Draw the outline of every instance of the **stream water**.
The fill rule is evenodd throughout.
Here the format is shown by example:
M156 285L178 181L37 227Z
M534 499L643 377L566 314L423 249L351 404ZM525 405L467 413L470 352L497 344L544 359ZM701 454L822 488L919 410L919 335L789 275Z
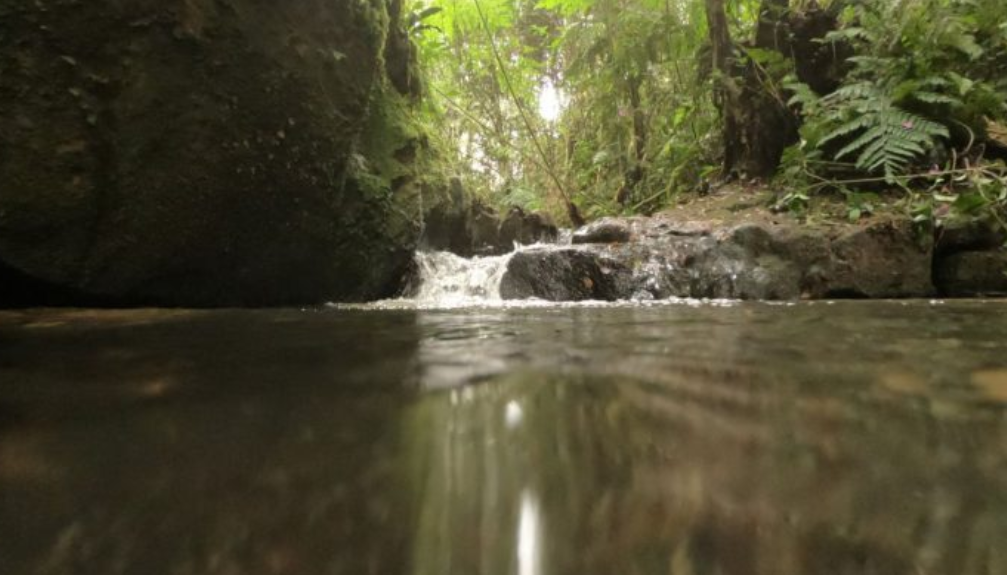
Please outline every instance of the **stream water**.
M469 262L434 254L425 260L427 280L417 299L306 310L33 310L0 312L0 574L111 574L696 575L766 574L992 575L1007 571L1007 302L858 301L781 304L688 301L573 305L494 301L493 287L500 259Z

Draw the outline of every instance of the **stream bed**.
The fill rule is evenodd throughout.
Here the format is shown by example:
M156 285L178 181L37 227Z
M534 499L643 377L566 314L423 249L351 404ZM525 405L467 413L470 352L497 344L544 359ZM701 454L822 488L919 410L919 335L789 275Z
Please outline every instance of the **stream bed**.
M787 304L678 301L674 302L566 305L523 303L428 309L401 303L302 310L35 310L0 312L0 571L4 574L137 574L690 575L797 574L958 575L1007 573L1007 301L854 301Z

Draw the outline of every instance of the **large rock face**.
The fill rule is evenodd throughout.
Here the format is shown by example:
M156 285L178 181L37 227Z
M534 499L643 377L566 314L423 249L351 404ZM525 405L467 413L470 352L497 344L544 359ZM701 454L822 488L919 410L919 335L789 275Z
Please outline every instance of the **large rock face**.
M546 214L538 212L527 212L518 207L512 207L501 223L499 229L499 241L504 253L512 250L515 244L528 245L543 242L553 242L557 240L559 233L558 228Z
M408 80L408 42L397 28L398 0L302 0L52 1L0 0L0 259L0 298L21 303L49 303L41 294L60 293L64 303L195 305L268 305L366 299L390 294L407 265L419 231L408 165L416 155L417 138L399 121L415 87Z
M517 207L511 208L506 217L501 219L491 207L472 194L467 193L459 179L451 179L447 194L424 193L424 197L434 196L436 203L425 206L424 226L420 246L421 250L447 251L464 257L505 254L514 250L515 244L528 245L544 242L556 242L560 231L546 214L538 212L527 212Z
M932 238L916 232L908 220L883 221L832 231L789 225L758 224L722 225L703 222L678 222L661 218L632 218L605 222L574 236L579 244L561 249L545 248L518 252L510 261L501 286L502 297L511 299L533 297L550 300L662 299L676 297L786 300L802 298L851 297L882 298L931 296L935 291L931 278Z
M454 178L449 181L447 194L424 194L436 196L440 201L426 208L423 232L420 245L422 250L448 251L464 257L489 254L499 252L499 218L494 210L476 197L467 193L460 179Z

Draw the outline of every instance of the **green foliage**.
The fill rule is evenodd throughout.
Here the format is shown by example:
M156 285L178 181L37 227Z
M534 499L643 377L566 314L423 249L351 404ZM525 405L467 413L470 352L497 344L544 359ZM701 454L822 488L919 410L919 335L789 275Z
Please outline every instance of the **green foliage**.
M949 138L949 132L945 126L900 108L884 93L871 84L857 83L842 88L819 101L820 113L826 124L835 126L813 145L826 149L834 143L844 141L848 142L833 155L837 161L856 155L856 168L866 172L881 172L890 177L905 170L914 160L924 155L933 148L936 138Z
M878 195L870 192L856 192L848 190L844 190L847 206L847 217L850 222L858 222L864 215L869 215L875 212L876 206L880 199Z
M427 117L440 130L469 181L480 181L500 208L512 204L544 208L565 219L562 199L566 193L589 216L657 210L697 182L703 166L715 162L717 117L707 83L696 81L701 60L696 57L705 39L702 0L479 0L427 0L409 5L428 89ZM562 108L559 119L538 116L539 100L548 86L557 90ZM531 129L527 127L521 111L530 111ZM494 43L502 58L503 67L493 55ZM481 20L477 6L482 8L486 21Z
M432 132L431 145L443 151L455 173L501 208L512 205L549 211L565 220L564 202L570 198L586 216L657 211L697 188L720 161L722 119L714 105L704 0L415 0L407 3L407 24L419 50L427 91L421 122ZM847 194L850 220L872 213L877 202L841 182L851 180L901 189L918 188L920 174L961 169L963 160L978 161L988 121L1007 119L1007 4L1001 0L858 0L844 3L840 26L820 42L852 52L841 87L829 94L819 94L797 81L791 55L738 43L735 58L756 71L766 90L800 110L802 143L785 152L780 181L793 188L783 197L787 206L802 210L816 191L830 188ZM725 2L731 34L735 39L751 38L765 3L761 0ZM553 88L561 109L558 117L538 115L540 100ZM812 3L794 0L789 9L803 11Z
M943 173L925 189L912 191L910 197L910 212L916 222L930 227L947 225L973 220L987 220L1007 231L1007 165L997 164L981 167L969 167Z
M1007 82L1007 43L1003 23L1007 18L1007 3L997 0L860 0L844 9L841 27L823 40L837 49L843 44L855 53L847 60L848 72L840 88L829 94L818 94L792 77L787 81L791 105L800 110L804 121L801 131L802 142L785 153L779 182L809 197L820 191L839 191L846 197L847 217L853 222L874 211L880 202L873 190L893 189L905 193L907 209L919 224L931 226L955 219L981 217L1001 220L1007 204L1005 168L984 158L988 122L1007 116Z
M1001 28L990 29L978 17L993 18L993 23L1007 18L1007 5L994 1L900 0L891 3L875 0L856 3L844 10L844 27L825 36L826 43L846 43L857 52L849 61L851 68L843 87L823 97L792 78L787 87L794 93L790 103L803 109L802 147L836 161L853 160L853 167L863 173L883 173L888 179L933 162L936 149L946 144L967 154L977 135L983 134L986 118L1002 117L1006 111L1004 94L993 71L1005 63Z

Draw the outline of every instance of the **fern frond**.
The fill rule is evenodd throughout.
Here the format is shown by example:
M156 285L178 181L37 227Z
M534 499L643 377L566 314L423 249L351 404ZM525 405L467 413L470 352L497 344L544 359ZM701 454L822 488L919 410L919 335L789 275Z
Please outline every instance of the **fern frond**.
M917 91L910 95L911 98L924 103L934 105L947 105L953 107L958 107L964 105L960 99L940 93L925 91Z
M831 102L837 102L853 100L866 100L876 96L878 92L877 88L871 84L866 82L859 82L841 87L825 98L827 100Z
M851 26L838 30L828 32L823 39L823 42L831 43L851 41L852 40L860 40L869 41L872 39L869 33L864 28Z
M934 137L949 138L950 134L946 126L942 124L903 110L895 109L894 113L882 119L891 125L897 125L901 126L911 133L915 132L924 134L929 137Z
M812 90L808 84L797 81L794 78L794 81L785 82L784 87L788 90L793 93L792 97L787 102L788 106L800 105L805 107L817 104L822 98Z
M834 141L851 135L862 129L870 127L874 120L870 115L865 115L854 119L841 125L830 132L819 141L819 147L823 147L829 143Z
M873 112L867 113L841 125L825 136L819 146L859 134L834 155L838 161L857 153L856 168L869 172L875 172L883 169L887 176L903 171L915 160L924 155L934 146L936 138L949 138L946 126L890 105L885 105Z
M955 86L955 83L949 79L941 76L929 76L918 81L918 85L922 87L937 88L947 88Z

